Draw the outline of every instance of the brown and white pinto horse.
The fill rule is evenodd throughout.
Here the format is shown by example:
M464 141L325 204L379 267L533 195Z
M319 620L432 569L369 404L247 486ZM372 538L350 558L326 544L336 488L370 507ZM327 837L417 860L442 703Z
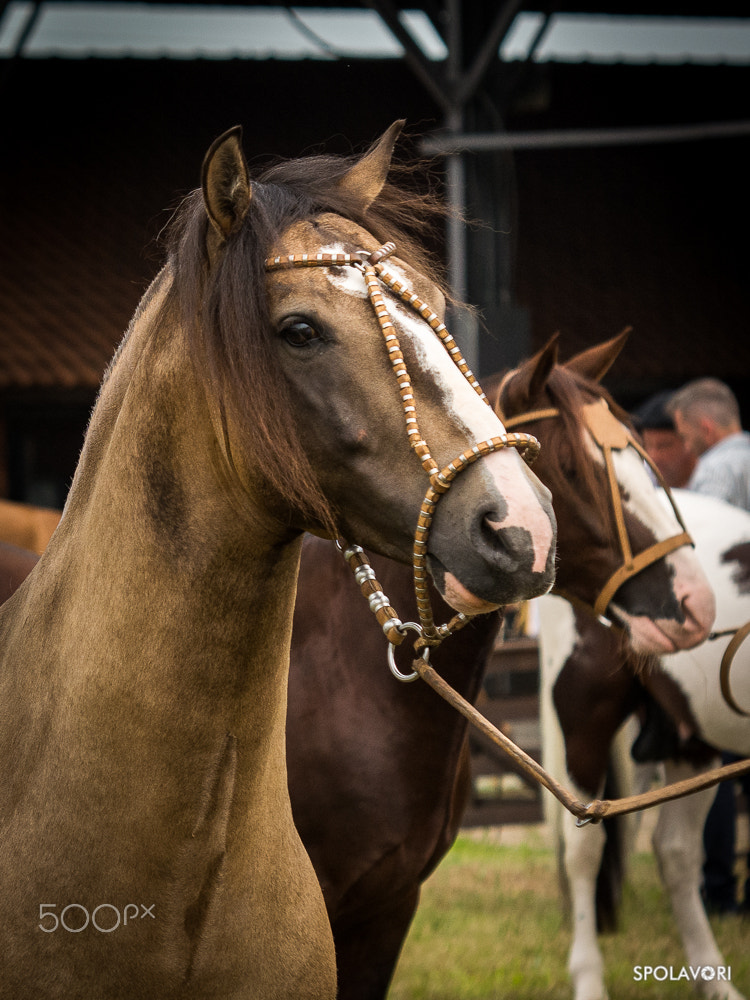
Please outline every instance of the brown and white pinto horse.
M397 378L410 377L419 429L439 468L486 439L491 453L470 466L438 504L426 555L438 581L464 611L484 610L547 591L553 580L554 527L549 495L513 450L503 450L503 424L450 359L431 326L380 283L381 244L392 237L398 246L387 268L440 314L443 296L420 249L397 222L406 219L420 228L420 205L385 182L398 123L360 160L319 157L281 163L251 179L236 129L217 140L205 158L202 189L189 197L178 215L167 263L147 291L104 381L60 525L36 567L0 611L0 997L4 1000L115 1000L328 998L337 993L333 942L320 888L292 820L285 769L286 675L302 532L336 532L408 563L417 514L429 482L423 448L411 447ZM394 365L384 345L385 329L399 339L405 364ZM366 280L383 298L376 315Z
M546 768L585 801L601 797L606 777L617 782L606 795L624 795L638 790L643 777L647 788L654 776L655 764L635 764L631 758L632 730L622 724L632 713L648 708L649 718L663 718L662 726L647 724L632 749L638 759L660 760L667 782L678 781L717 764L717 749L750 757L750 641L743 641L727 664L726 676L722 679L722 663L734 630L750 622L750 514L714 498L676 489L675 496L717 599L717 616L713 638L692 649L657 658L637 659L628 654L617 634L561 599L546 597L538 601L543 685L543 751ZM601 1000L607 996L604 967L596 930L615 927L621 883L632 838L627 817L618 817L580 829L553 801L547 801L548 813L558 839L560 861L572 911L569 965L576 1000ZM711 787L694 795L662 804L653 833L653 846L685 952L685 985L711 1000L742 1000L715 940L700 895L703 854L703 827L717 787Z
M533 431L545 445L534 467L553 495L577 498L565 511L565 525L558 538L558 568L555 590L598 615L616 621L626 632L628 645L636 652L659 653L695 646L707 636L715 615L715 602L676 509L665 506L647 470L648 455L636 439L627 415L598 383L613 364L628 338L626 332L571 359L565 366L557 366L557 337L552 338L533 363L503 378L496 394L499 412L512 416L509 427Z
M465 720L422 683L396 684L386 666L386 644L339 553L328 542L305 540L293 630L287 741L290 787L295 820L320 879L331 920L337 952L341 1000L376 1000L385 996L424 881L454 842L466 804L470 779ZM606 394L597 381L614 359L624 340L619 337L558 366L556 342L503 380L502 409L507 418L554 407L559 415L532 424L543 446L535 465L543 482L552 485L558 522L559 580L583 602L593 605L604 584L620 567L622 559L607 476L586 422L586 406L604 407ZM615 592L608 611L633 628L633 641L642 649L661 650L667 643L686 647L704 638L714 617L713 599L690 548L683 548L641 572L642 589L633 580ZM496 614L478 618L431 653L431 664L465 697L473 701L479 693L488 653L501 622ZM623 503L626 528L635 556L663 539L681 534L681 526L659 500L634 449L633 460L616 458L619 487L646 491L651 495ZM403 567L375 557L372 562L376 577L403 620L415 614L411 578ZM400 667L409 670L408 656Z

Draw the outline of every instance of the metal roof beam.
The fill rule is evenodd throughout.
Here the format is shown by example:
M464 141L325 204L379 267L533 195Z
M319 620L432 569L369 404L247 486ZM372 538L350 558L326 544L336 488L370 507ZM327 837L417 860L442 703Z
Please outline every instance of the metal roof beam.
M461 74L454 99L456 104L463 106L473 97L493 59L496 59L500 44L507 33L515 17L522 5L523 0L511 0L500 8L486 37L469 70Z
M750 135L750 120L739 120L732 122L713 122L690 125L645 127L641 128L548 130L521 132L495 132L437 135L421 139L420 148L425 155L455 156L464 152L489 152L503 150L541 149L647 144L731 138Z
M366 5L377 13L397 39L404 49L406 62L429 94L446 114L450 111L452 104L442 72L427 59L408 31L404 27L398 17L398 8L389 0L366 0Z

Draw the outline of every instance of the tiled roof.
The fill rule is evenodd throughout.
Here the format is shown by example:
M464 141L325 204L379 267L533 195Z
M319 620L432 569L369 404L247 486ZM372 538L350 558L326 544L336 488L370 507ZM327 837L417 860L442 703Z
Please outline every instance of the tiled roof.
M72 388L97 386L121 336L138 297L132 284L123 279L121 270L103 280L101 269L77 252L74 276L64 265L65 250L58 245L34 257L19 260L16 267L4 269L0 276L0 387L53 387ZM76 254L75 247L67 250Z
M315 95L328 86L291 89L285 84L291 73L329 80L332 65L318 62L311 68L284 64L46 61L27 60L13 67L0 104L5 144L0 206L0 389L97 387L146 286L161 265L163 254L156 241L178 199L199 183L201 159L210 142L223 130L240 123L245 126L245 148L249 158L299 154L331 137L338 153L361 147L399 115L388 108L358 114L355 101L348 112L357 124L322 121ZM394 83L385 78L378 87L384 101L393 104ZM418 120L408 97L402 102L403 112ZM260 107L253 95L264 94ZM276 94L271 105L264 98Z
M197 183L203 151L221 130L242 121L245 127L244 143L251 162L256 154L296 155L333 136L340 152L362 145L393 119L406 115L412 128L433 128L436 113L404 67L395 67L379 81L376 99L362 104L325 83L343 71L329 65L28 64L16 69L4 91L5 136L13 138L3 163L3 189L0 189L0 392L11 388L96 387L161 256L152 242L168 218L166 209ZM530 312L533 348L561 329L565 356L632 325L635 333L616 370L626 380L646 386L679 381L700 373L749 378L747 252L733 235L745 233L746 183L737 177L746 168L748 140L718 142L708 151L697 143L665 150L543 151L517 154L518 215L511 236L515 242L514 292ZM643 103L631 108L632 91L621 94L619 109L612 108L613 94L596 95L601 106L594 110L585 66L564 79L581 79L565 93L557 70L553 88L559 104L577 109L586 94L589 111L603 121L640 119ZM731 89L736 77L719 73L724 81L718 90L726 102L745 93ZM42 78L40 96L27 84L31 72ZM690 100L706 77L693 70ZM664 105L684 99L680 92L660 95ZM257 102L257 94L274 94L274 102ZM654 96L668 76L648 77L656 80ZM706 94L705 112L709 115L714 97Z
M38 160L38 150L27 150L23 171L16 178L13 200L3 197L3 239L0 251L0 387L97 387L151 274L155 273L156 264L144 258L144 246L149 239L147 224L154 210L138 195L138 185L123 175L128 199L107 197L116 163L92 163L88 173L85 162Z

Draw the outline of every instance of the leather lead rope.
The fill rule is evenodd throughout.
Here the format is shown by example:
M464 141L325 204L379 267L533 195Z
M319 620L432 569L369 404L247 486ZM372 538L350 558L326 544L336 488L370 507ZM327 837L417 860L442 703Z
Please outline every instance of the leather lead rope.
M729 676L731 665L735 655L740 646L750 634L750 622L748 622L736 630L723 655L720 667L720 685L722 694L726 702L735 713L744 717L750 717L750 712L741 708L734 698L730 687Z
M419 640L413 645L419 654L412 662L413 672L407 675L397 669L393 656L394 646L402 642L408 629L419 629L414 623L401 623L375 577L360 547L352 547L343 553L371 607L386 633L390 630L394 637L389 647L388 657L391 670L400 681L408 682L420 678L513 761L527 777L546 788L570 812L576 817L578 826L599 822L605 818L635 812L694 793L728 779L750 773L750 759L739 761L645 793L612 800L595 800L587 804L581 801L556 780L536 761L493 725L469 702L441 677L429 663L430 648L423 645L419 653ZM470 620L464 616L459 628Z
M414 672L515 762L527 776L548 789L569 812L576 816L578 826L597 823L606 818L638 811L697 792L731 778L739 777L750 772L750 759L745 759L645 793L612 800L595 800L586 804L572 794L558 782L537 762L494 726L472 705L460 695L421 657L413 661Z

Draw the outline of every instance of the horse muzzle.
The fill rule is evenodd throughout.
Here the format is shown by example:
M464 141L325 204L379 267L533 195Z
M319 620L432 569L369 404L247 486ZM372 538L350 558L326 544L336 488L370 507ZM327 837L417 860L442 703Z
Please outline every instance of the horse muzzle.
M480 614L509 603L531 599L548 592L554 583L555 565L556 523L549 492L530 472L520 496L505 489L488 491L484 504L472 507L457 488L456 495L443 501L444 509L438 509L428 554L428 567L435 583L447 603L465 614ZM497 455L496 468L505 469L514 455ZM468 544L458 547L454 539L466 538ZM449 538L454 530L451 544L441 543L441 536Z

